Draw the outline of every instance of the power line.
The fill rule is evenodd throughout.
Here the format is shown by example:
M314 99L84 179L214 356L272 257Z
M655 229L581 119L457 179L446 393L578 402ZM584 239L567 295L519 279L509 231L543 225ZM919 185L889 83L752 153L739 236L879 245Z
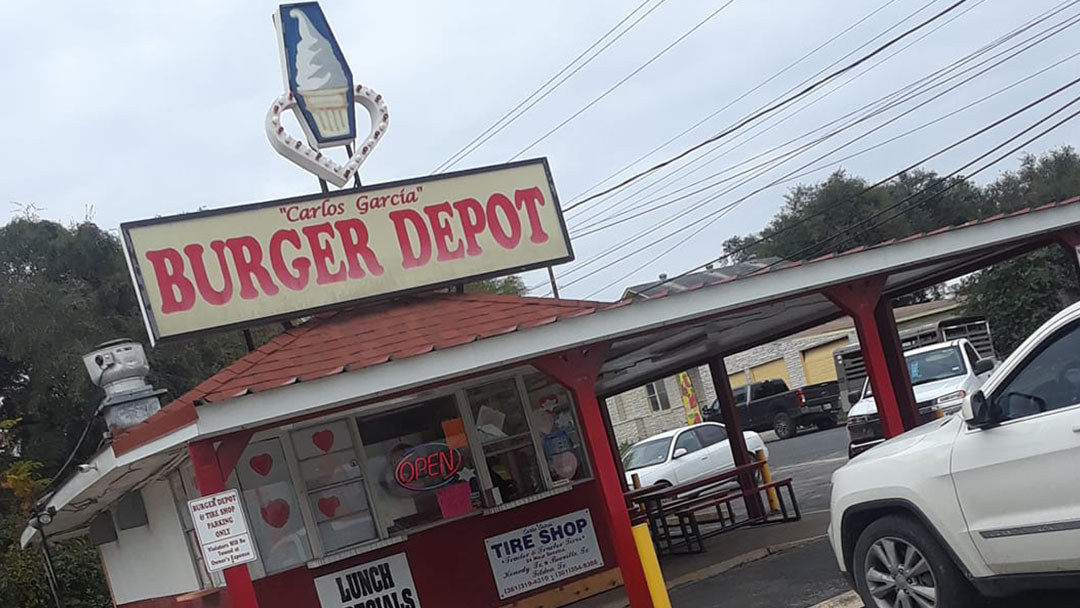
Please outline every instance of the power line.
M631 193L602 208L594 208L596 212L581 219L575 228L583 228L592 226L604 220L592 221L603 216L613 216L615 208L628 203L651 190L655 190L665 182L669 182L689 169L695 164L700 165L687 173L685 177L697 172L776 128L830 96L868 72L902 52L981 4L985 0L979 0L963 11L957 14L916 39L849 78L838 86L832 89L773 124L752 134L749 131L740 135L750 135L741 141L725 150L722 145L687 163L650 185L644 186ZM733 169L814 134L857 114L862 111L872 107L876 103L883 103L909 91L907 89L916 88L924 80L932 80L939 73L935 73L927 76L863 106L782 144L739 163L732 167ZM912 17L923 9L922 8L857 48L862 48ZM957 67L955 63L937 72L942 72ZM845 58L854 53L853 51L831 65L837 65ZM803 85L801 83L788 90L793 90ZM699 180L693 184L701 183L709 178ZM765 122L752 128L765 126ZM808 82L817 74L803 81ZM825 68L818 73L823 72L830 68ZM710 156L714 157L703 163ZM872 111L870 115L874 115L876 111ZM978 51L969 57L977 55ZM725 143L735 143L734 140ZM587 223L582 227L581 222ZM683 187L675 192L687 188Z
M790 97L766 108L741 121L735 125L699 143L668 159L632 176L605 190L585 198L566 209L568 211L603 195L621 188L641 178L673 163L697 150L721 139L763 116L783 107L815 90L826 83L862 64L908 36L943 16L966 2L968 0L959 0L947 8L898 36L843 68L832 73Z
M1011 52L1012 54L983 71L984 72L1006 61L1015 57L1035 45L1044 41L1053 35L1056 35L1068 27L1074 25L1076 21L1076 16L1065 22L1061 23L1049 28L1050 34L1040 34L1021 42L1018 46L1021 46L1042 35L1042 39L1030 44L1026 47L1022 48L1018 51L1012 50L994 55L980 63L935 85L927 91L947 83L954 78L979 67L1007 53ZM632 244L638 244L637 240L649 232L666 225L670 224L681 217L681 215L668 216L666 220L657 225L651 226L634 235L629 236L620 243L609 248L596 257L576 266L569 271L567 275L578 272L591 265L598 262L605 257ZM749 194L722 208L709 214L710 215L721 213L726 214L735 205L740 204L749 198L762 191L776 185L808 174L809 172L796 175L794 174L812 163L822 159L862 138L863 137L859 137L842 146L840 146L826 154L795 170L765 186L757 189ZM767 168L756 175L744 180L740 183L717 194L709 197L691 207L688 211L693 211L718 198L751 181L769 170ZM955 62L951 65L937 71L931 75L947 73L948 70L965 63L972 57L977 56L980 52L994 48L994 44L999 44L1012 38L1015 35L1009 35L1000 38L992 44L986 46L982 49L971 55ZM676 231L645 247L646 249L674 235L683 230L688 229L701 222L706 220L710 216L706 216ZM976 74L955 86L959 86L971 80L980 74ZM912 84L918 84L928 79L924 77ZM911 86L897 90L898 94ZM598 270L590 273L585 276L593 276ZM776 163L779 159L774 159L769 163ZM872 106L876 102L872 102L865 107ZM576 280L566 285L570 285L577 282ZM833 121L827 124L832 124L838 121ZM639 249L637 254L644 249ZM834 163L830 162L826 166ZM624 256L623 259L630 256ZM854 113L858 113L857 109Z
M712 112L681 132L643 154L618 170L595 183L570 199L575 202L588 194L588 192L623 173L635 165L696 129L713 118L811 57L824 48L896 1L890 0L884 4L861 18L768 78ZM830 68L840 63L846 58L911 18L938 0L931 0L929 2L902 20L832 63L828 66L777 96L772 101L776 100L798 88Z
M571 199L575 200L585 195L590 191L624 172L656 152L666 147L753 93L757 91L790 70L808 59L824 48L898 0L888 0L885 4L872 11L830 38L771 76L698 121L678 134L640 156L613 173L593 184ZM927 5L931 4L937 0L932 0Z
M736 0L727 0L727 1L686 32L648 60L577 111L549 130L533 142L510 157L507 161L513 161L549 137L620 87L680 43L697 31L734 2Z
M860 233L872 228L880 226L930 201L934 197L930 197L907 209L903 209L879 222L872 222L888 212L897 209L918 196L960 174L966 169L989 156L1066 109L1080 101L1080 95L1011 138L949 174L899 201L821 241L801 250L793 255L798 259L805 259L805 255L816 250L819 256L823 246L859 228L866 226ZM1022 148L1069 121L1080 114L1079 110L1002 155L964 177L969 178L989 168ZM939 196L967 180L955 181L936 193ZM763 268L769 268L784 262L780 261L768 265ZM1080 82L1079 78L1072 83Z
M545 92L544 89L550 85L630 19L652 0L645 0L559 71L495 122L438 166L432 174L451 168L504 129L555 90L571 77L591 62L648 16L667 0L660 0L646 12L590 57ZM510 117L520 109L521 111L516 116ZM528 103L528 107L521 109Z
M966 169L1022 136L1079 101L1080 97L1076 97L1048 115L986 152L928 186L896 203L824 240L802 250L790 256L799 259L806 259L805 254L843 234L866 223L899 206L931 188L942 183L960 174ZM715 259L669 279L665 283L677 279L702 269L711 264L721 261L782 233L820 215L819 213L800 220L780 230L756 240ZM982 172L1019 150L1079 115L1078 111L1001 155L994 160L964 177L969 178ZM1060 88L1001 119L973 135L979 134L1073 86L1080 83L1080 79L1076 79ZM874 184L854 196L856 198L894 179L903 173L917 167L921 162L896 173ZM787 261L782 260L763 267L769 268ZM891 216L876 226L895 218ZM964 141L951 145L950 149ZM945 190L955 187L954 183Z
M954 92L956 88L964 85L978 77L1025 52L1080 22L1080 17L1074 17L1071 21L1060 25L1058 30L1046 34L1040 39L1019 50L1007 51L989 58L987 62L1009 52L1012 54L957 83L947 90L935 95L885 122L864 134L859 139L879 130L928 104ZM591 235L671 205L699 193L703 192L749 171L745 170L730 177L722 179L688 194L673 198L628 215L621 215L605 224L602 220L582 227L574 236L580 238ZM913 95L851 123L840 129L785 153L779 157L759 164L752 168L759 167L767 163L776 163L787 157L800 154L812 147L889 109L912 99ZM802 138L800 137L750 158L730 168L719 171L670 193L674 194L714 178L751 161L778 150L792 142ZM1008 86L965 106L969 107L999 94L1076 56L1072 55L1067 58L1055 63ZM919 94L944 86L954 79L983 65L977 64L923 91ZM940 117L906 133L906 135L940 121ZM839 160L844 160L852 158L880 146L878 145ZM841 148L851 144L854 140L844 144ZM841 149L837 147L830 154ZM830 161L830 165L840 161ZM945 115L952 116L955 112Z
M919 161L873 184L854 196L856 198L888 182L902 174L912 170L940 155L979 136L1013 118L1019 114L1043 102L1080 82L1079 78L1034 101ZM709 264L715 263L747 249L765 240L776 236L806 222L821 214L820 213L799 220L767 236L763 236L755 242L749 243L716 259L667 280L674 280L700 269ZM646 249L660 243L676 234L703 222L710 220L687 238L694 237L723 215L710 219L708 215L657 240L641 250ZM595 291L585 297L589 297L615 284L669 253L680 245L677 244ZM598 269L564 285L568 287L603 269ZM746 198L746 197L727 206L726 212ZM634 252L623 257L613 263L621 261L639 252ZM1010 139L1018 138L1022 133Z
M1077 0L1067 0L1054 8L1048 10L1024 24L963 58L879 99L804 134L748 160L752 160L809 136L877 104L898 104L889 100L914 88L915 92L909 94L909 98L919 94L919 85L926 86L942 74L954 69L1017 36L1075 4ZM588 221L601 215L610 214L614 207L628 202L638 195L655 188L662 182L669 180L678 173L686 170L693 164L701 161L721 150L718 148L680 168L651 186L641 188L586 219ZM980 4L980 1L921 36L904 47L858 74L825 95L830 95L853 81L858 77L923 39ZM822 100L822 96L778 122L748 138L706 163L710 164L783 123ZM690 172L695 173L705 166L703 165ZM871 114L879 110L871 110ZM749 161L744 161L737 166Z

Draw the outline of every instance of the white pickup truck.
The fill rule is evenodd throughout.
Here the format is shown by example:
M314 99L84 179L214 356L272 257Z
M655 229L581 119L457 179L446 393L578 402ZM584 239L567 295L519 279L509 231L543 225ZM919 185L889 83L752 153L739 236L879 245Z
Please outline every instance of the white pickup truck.
M980 388L995 366L993 360L981 357L973 345L966 338L930 345L905 352L905 358L922 423L959 411L965 397ZM884 441L876 404L867 379L857 401L848 412L849 457L853 457Z
M1080 589L1080 384L1080 304L1074 304L1038 329L993 373L983 386L962 401L962 415L941 418L892 439L851 461L833 474L829 537L840 566L869 608L900 606L963 608L975 605L978 595L1007 595L1018 590L1055 588Z

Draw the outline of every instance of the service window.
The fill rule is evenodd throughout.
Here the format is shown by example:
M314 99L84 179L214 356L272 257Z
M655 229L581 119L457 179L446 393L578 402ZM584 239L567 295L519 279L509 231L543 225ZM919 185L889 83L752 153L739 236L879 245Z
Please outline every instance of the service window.
M493 486L492 495L496 504L520 500L546 490L545 472L541 470L539 458L516 379L509 378L466 389L465 394L480 442L480 447Z
M357 422L366 457L368 476L376 502L376 509L390 535L400 534L410 529L469 514L483 506L479 484L464 424L454 397L450 395L407 408L378 416L360 418Z
M240 458L234 474L246 506L249 525L256 542L259 558L266 573L272 573L304 564L312 557L306 529L280 439L273 438L250 443Z
M316 425L293 432L291 436L300 473L306 491L309 508L325 552L331 552L374 539L378 536L363 477L363 472L347 420L338 420L333 422Z
M527 395L532 429L537 441L541 446L552 480L556 482L567 480L574 481L590 478L591 472L573 400L568 391L542 374L534 373L523 376Z

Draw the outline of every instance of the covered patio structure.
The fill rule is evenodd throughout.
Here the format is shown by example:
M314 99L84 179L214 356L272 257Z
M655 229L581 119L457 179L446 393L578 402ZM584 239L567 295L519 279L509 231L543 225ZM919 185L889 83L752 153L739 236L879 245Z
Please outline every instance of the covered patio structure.
M226 568L220 603L203 600L221 585L193 580L194 590L168 589L171 598L188 597L189 606L238 606L317 605L314 579L338 568L406 548L423 606L456 606L443 595L484 563L484 540L537 520L559 516L564 510L592 509L605 563L616 566L633 608L653 606L624 500L625 483L603 398L705 363L710 366L736 464L748 464L723 357L846 315L853 316L886 434L890 437L918 424L917 411L892 313L891 299L1049 245L1064 245L1075 253L1080 242L1080 205L1070 200L804 262L786 262L739 277L714 280L703 272L701 283L643 301L610 304L533 298L439 294L412 297L321 317L286 332L176 400L146 422L118 436L83 471L66 480L45 504L57 512L45 531L53 538L83 533L124 494L145 489L189 460L201 495L222 491L253 440L268 432L289 433L346 412L390 412L417 398L465 391L475 383L538 373L562 387L571 397L592 478L553 485L511 508L486 507L441 526L384 538L359 552L309 558L299 567L253 581L249 565ZM477 578L470 606L511 606L487 576ZM550 594L588 575L581 574L535 590ZM106 569L123 562L115 549L104 549ZM26 528L23 544L41 539L38 529ZM137 599L117 604L143 607L166 605ZM755 489L753 477L740 479L745 491ZM153 568L155 556L149 555L143 566ZM462 557L445 560L447 550Z

